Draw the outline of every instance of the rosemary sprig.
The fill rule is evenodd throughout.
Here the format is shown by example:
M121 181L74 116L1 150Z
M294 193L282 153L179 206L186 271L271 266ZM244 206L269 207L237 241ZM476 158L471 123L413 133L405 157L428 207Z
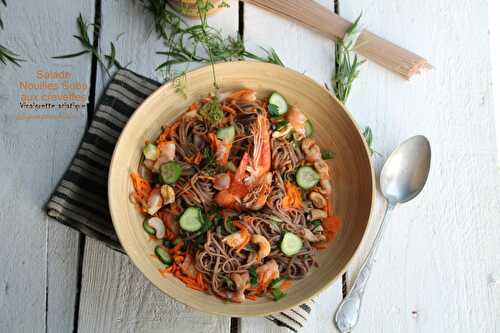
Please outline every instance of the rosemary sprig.
M15 53L6 47L0 44L0 62L4 64L5 65L9 62L19 67L20 67L19 61L20 62L22 62L26 60L19 58L19 55ZM4 25L2 20L0 16L0 29L4 30ZM3 5L3 6L7 7L7 3L6 0L0 0Z
M20 56L2 45L0 45L0 62L6 65L8 61L9 62L10 62L19 67L20 67L19 61L20 62L26 61L25 60L17 57Z
M359 22L361 17L361 13L353 24L347 31L343 39L340 39L336 41L337 49L335 63L336 61L336 69L332 78L332 84L335 94L340 101L345 104L350 93L353 82L359 76L359 68L366 60L359 60L357 55L353 53L354 44L361 30L359 28Z
M78 52L62 55L51 57L54 59L65 59L72 58L87 54L91 54L95 56L98 62L106 72L110 76L109 70L114 66L120 68L122 67L116 58L116 49L114 43L110 42L110 55L102 55L100 49L96 48L93 44L90 39L88 30L91 25L96 29L95 36L98 33L99 25L95 24L91 24L86 22L81 13L80 13L77 19L78 35L73 35L73 37L80 41L84 49ZM107 64L103 61L106 60Z
M160 38L162 38L167 49L166 51L160 51L156 54L166 55L166 60L157 67L158 70L164 73L166 78L173 78L173 66L179 64L186 64L194 62L203 63L212 63L237 60L247 58L283 65L277 54L274 50L265 51L267 57L261 57L245 49L243 41L237 37L224 37L220 31L210 26L207 21L207 12L214 7L210 2L197 0L197 7L199 10L200 24L189 26L169 4L167 0L141 0L153 16L155 24L155 29ZM228 3L224 1L218 6L228 7Z
M271 63L285 67L284 63L281 60L275 50L275 49L271 48L270 50L267 50L262 47L259 47L266 53L266 57L261 57L256 55L256 54L246 51L244 52L244 56L251 59L258 60L258 61Z
M359 24L361 17L361 13L346 32L345 37L336 41L337 51L335 60L336 62L336 68L332 78L332 84L334 93L341 102L345 104L350 94L353 83L359 74L359 68L366 60L359 60L356 54L354 54L353 49L356 41L361 31ZM373 133L371 127L365 127L363 134L371 153L377 153L373 148Z
M4 25L2 20L0 16L0 29L4 29ZM6 8L7 6L6 0L1 0L1 2Z

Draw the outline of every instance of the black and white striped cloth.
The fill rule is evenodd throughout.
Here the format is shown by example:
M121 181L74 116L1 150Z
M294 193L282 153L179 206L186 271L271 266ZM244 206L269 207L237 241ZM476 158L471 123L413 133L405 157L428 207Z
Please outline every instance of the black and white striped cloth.
M98 108L74 158L52 195L46 207L48 215L58 221L83 233L88 236L102 241L111 248L123 252L113 227L108 207L107 192L107 177L112 154L117 140L128 119L145 98L155 91L161 84L126 69L119 69L102 96ZM310 313L313 300L289 310L265 317L280 326L284 326L296 332L303 327Z

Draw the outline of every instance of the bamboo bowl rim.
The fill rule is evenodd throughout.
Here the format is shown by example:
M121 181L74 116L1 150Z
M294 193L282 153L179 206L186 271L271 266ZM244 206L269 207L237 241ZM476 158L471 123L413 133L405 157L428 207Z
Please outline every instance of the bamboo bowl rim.
M170 99L182 100L182 97L176 96L174 81L166 83L145 99L130 118L121 133L114 150L110 166L108 180L108 201L113 224L121 244L134 264L153 285L172 298L197 310L213 314L243 317L262 316L283 311L308 301L330 286L343 274L358 251L372 219L375 194L375 175L370 153L361 131L349 113L334 95L310 78L296 71L272 64L246 61L215 64L215 73L226 73L216 77L223 91L225 80L240 80L240 71L247 71L246 77L239 84L245 88L245 79L257 85L259 81L272 80L268 77L264 79L265 75L272 73L305 85L318 94L328 94L321 98L331 100L327 103L333 103L349 127L349 132L355 133L355 138L362 161L362 173L366 174L363 207L366 212L360 219L364 222L353 232L357 232L355 242L349 243L351 247L344 251L349 251L348 255L343 254L342 261L335 270L335 274L320 275L321 268L315 268L318 272L317 284L306 285L307 292L302 296L304 284L296 287L297 295L290 296L295 286L290 289L289 296L277 302L266 300L240 304L226 303L213 296L186 287L173 276L164 277L156 270L160 267L150 257L152 245L147 245L141 223L139 235L137 220L141 217L129 199L129 194L132 189L128 175L131 171L135 171L139 162L141 148L147 135L149 139L156 138L160 130L152 134L151 129L144 129L147 125L160 127L160 117L169 117L168 122L173 121L177 115L164 115L174 112ZM210 80L210 85L189 80L212 77L212 70L209 65L186 74L188 85L204 84L205 97L212 87ZM178 112L184 111L193 101L197 101L204 96L192 95L188 93L188 97L183 106L175 106ZM331 258L336 245L334 245L319 253L327 252ZM306 277L298 282L307 281L314 272L310 272ZM158 103L162 104L166 109L159 110ZM136 133L142 130L150 133ZM280 86L272 87L279 91Z

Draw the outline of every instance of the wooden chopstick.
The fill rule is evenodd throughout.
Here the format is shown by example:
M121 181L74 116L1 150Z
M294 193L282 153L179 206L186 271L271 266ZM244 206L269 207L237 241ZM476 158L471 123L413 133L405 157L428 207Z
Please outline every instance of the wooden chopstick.
M243 1L257 6L266 10L295 21L298 23L318 32L330 39L335 40L343 37L345 33L352 23L336 14L312 0L243 0ZM418 73L424 69L430 69L433 67L425 59L412 52L402 48L374 34L364 30L360 35L355 45L354 50L359 54L407 79Z

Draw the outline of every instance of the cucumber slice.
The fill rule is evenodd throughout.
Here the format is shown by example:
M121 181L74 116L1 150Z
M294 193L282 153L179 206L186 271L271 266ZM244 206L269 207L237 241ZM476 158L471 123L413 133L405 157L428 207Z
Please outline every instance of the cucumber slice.
M298 236L293 233L289 232L286 232L281 242L280 247L281 250L285 255L290 257L298 253L301 249L303 245L302 239Z
M285 114L288 110L288 104L284 97L275 91L270 97L269 100L269 106L268 108L271 115L272 116L276 116ZM271 107L272 104L275 107Z
M320 178L319 174L312 168L308 166L302 166L297 170L296 175L296 180L298 185L302 188L307 190L312 188L319 182Z
M152 227L149 224L149 220L147 217L145 220L144 218L143 226L144 230L150 235L155 236L156 234L156 230Z
M307 120L304 125L305 133L306 137L312 137L312 136L314 133L314 128L312 122L309 120Z
M185 211L180 218L179 222L182 229L189 232L195 232L201 229L203 220L202 217L202 213L200 208L194 207L190 207L185 210Z
M156 145L149 143L147 144L146 144L143 150L143 153L146 159L153 160L153 161L157 160L158 156L158 150Z
M225 142L226 143L230 143L234 140L235 134L235 127L233 126L228 126L230 127L221 128L217 130L217 138Z
M281 289L277 288L273 288L272 287L271 292L275 301L278 301L286 296L287 294L282 291Z
M173 259L172 258L165 248L159 245L157 246L156 246L154 251L159 260L164 264L169 266L173 263Z
M178 162L174 161L170 161L161 165L159 169L159 179L161 183L166 184L173 184L178 180L181 175L182 171L182 167L181 166Z

